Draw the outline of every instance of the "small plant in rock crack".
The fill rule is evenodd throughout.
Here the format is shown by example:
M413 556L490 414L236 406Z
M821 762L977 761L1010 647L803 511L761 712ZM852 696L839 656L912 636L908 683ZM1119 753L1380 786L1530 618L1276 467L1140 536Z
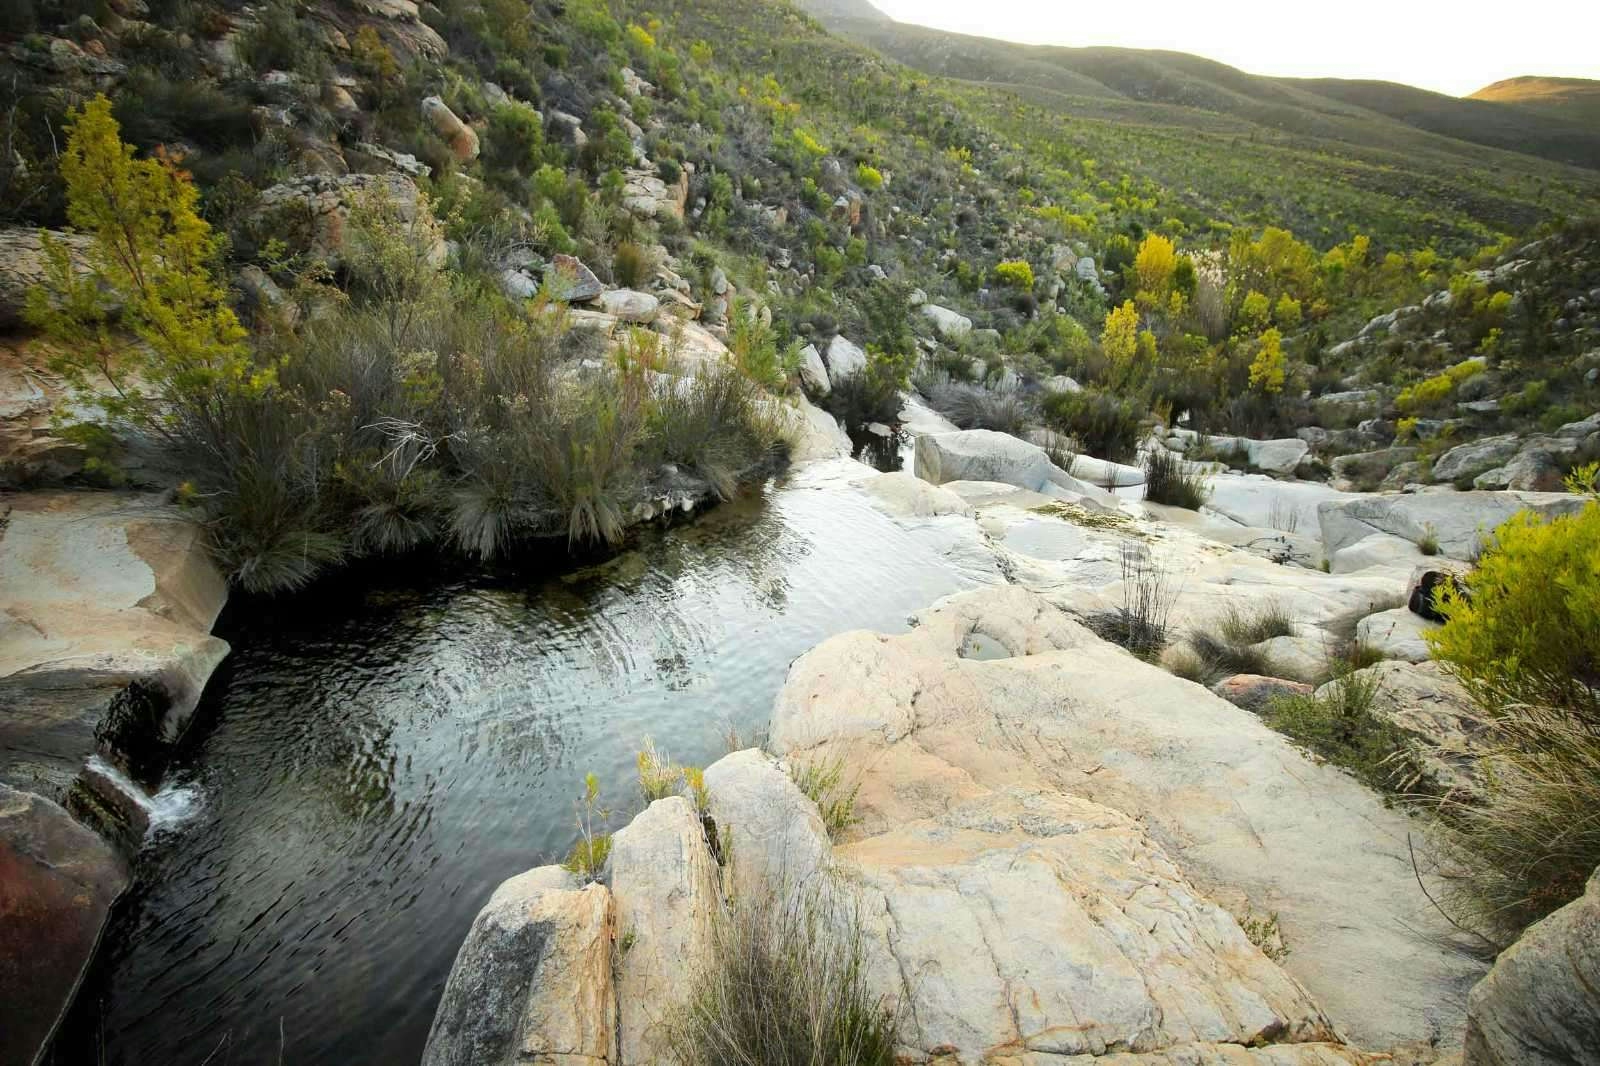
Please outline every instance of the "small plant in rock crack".
M1284 940L1277 911L1263 916L1258 916L1252 913L1240 920L1240 926L1247 938L1270 960L1281 963L1289 956L1290 950Z
M1145 499L1151 502L1179 507L1197 511L1210 496L1210 488L1204 476L1187 468L1184 459L1161 447L1155 447L1147 453L1144 461Z
M596 881L609 856L612 841L610 832L606 831L612 812L602 807L599 800L600 792L596 775L591 772L585 775L583 794L575 805L577 809L576 821L580 836L564 864L564 868L587 882Z
M1124 544L1121 559L1123 604L1121 608L1091 616L1088 620L1091 628L1103 638L1118 644L1144 659L1153 660L1168 644L1168 620L1177 592L1170 582L1168 569L1140 545Z
M804 761L795 761L792 771L793 779L802 792L817 805L827 831L832 837L857 821L854 808L860 785L846 787L844 783L845 764L843 758L830 759L815 757Z
M1440 552L1440 543L1436 530L1431 522L1424 525L1424 531L1417 541L1417 547L1424 556L1437 556Z

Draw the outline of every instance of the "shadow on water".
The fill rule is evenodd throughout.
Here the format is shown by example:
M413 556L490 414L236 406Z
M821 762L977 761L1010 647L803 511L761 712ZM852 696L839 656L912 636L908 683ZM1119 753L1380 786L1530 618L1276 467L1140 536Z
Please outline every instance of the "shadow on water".
M233 601L218 629L235 650L210 685L168 780L198 794L197 814L146 842L139 885L119 906L102 951L55 1048L54 1062L123 1064L412 1063L419 1059L443 981L474 914L501 880L538 863L560 860L575 839L572 799L586 770L598 773L619 826L639 806L632 760L647 733L681 762L704 764L723 754L725 726L760 733L789 662L826 636L852 628L903 629L907 613L968 584L917 531L901 529L850 492L774 486L673 530L646 533L625 553L566 573L445 570L415 560L374 566L288 602Z

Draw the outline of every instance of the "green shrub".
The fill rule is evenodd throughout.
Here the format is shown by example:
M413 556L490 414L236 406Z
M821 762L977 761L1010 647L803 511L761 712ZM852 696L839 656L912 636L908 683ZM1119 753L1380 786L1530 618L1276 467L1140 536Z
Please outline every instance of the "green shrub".
M1600 725L1600 503L1590 502L1581 512L1544 521L1530 512L1522 512L1501 525L1459 591L1445 584L1437 595L1437 605L1447 621L1427 637L1435 658L1445 662L1481 703L1492 710L1510 704L1537 704L1569 709Z
M898 421L902 406L901 391L909 386L909 374L914 362L914 356L889 354L869 345L867 365L861 370L843 377L834 383L824 402L826 408L851 433L860 432L873 422L891 424Z
M1188 470L1183 458L1161 447L1154 447L1146 454L1143 466L1145 478L1145 499L1150 502L1198 510L1210 496L1210 489L1204 475Z
M653 273L656 265L653 257L646 249L632 242L623 242L616 247L613 256L612 271L616 283L624 287L636 289L645 284Z
M501 180L513 175L531 175L546 163L546 150L542 121L538 112L531 107L517 103L504 103L492 109L482 145L481 156L486 174Z
M986 429L1022 437L1037 419L1037 412L1029 398L1016 388L991 388L985 385L937 378L921 383L919 390L933 409L944 415L960 429Z
M854 810L860 784L848 787L844 784L845 764L842 758L813 758L797 760L791 770L796 786L815 804L830 835L835 836L857 821Z
M641 795L645 804L677 794L684 771L662 752L658 750L653 740L647 737L636 757L638 777Z
M1009 260L997 264L994 271L996 279L1000 284L1026 291L1031 291L1035 283L1035 276L1030 264L1023 260Z
M1048 393L1042 403L1042 416L1051 427L1076 439L1084 453L1113 461L1122 461L1134 456L1139 441L1143 412L1132 400L1107 392L1091 389L1078 391Z
M1404 730L1371 711L1380 688L1379 675L1366 671L1341 673L1321 695L1279 696L1270 704L1265 717L1266 723L1329 761L1350 771L1370 786L1381 791L1404 792L1431 787L1413 753L1410 739Z

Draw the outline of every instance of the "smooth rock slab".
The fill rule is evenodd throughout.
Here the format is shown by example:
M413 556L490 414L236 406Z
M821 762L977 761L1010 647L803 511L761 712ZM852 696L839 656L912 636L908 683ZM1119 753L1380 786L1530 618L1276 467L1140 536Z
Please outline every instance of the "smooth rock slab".
M621 1062L642 1064L670 1061L666 1028L684 1008L697 986L696 975L711 961L720 899L718 869L709 850L702 825L692 806L681 796L658 799L614 835L607 874L615 904L619 949L615 973Z
M0 1062L24 1064L35 1062L73 998L98 943L112 905L130 882L125 863L109 844L49 800L0 785Z
M475 919L447 979L422 1058L422 1066L522 1066L534 1062L551 1066L598 1066L616 1063L616 1003L611 961L615 927L611 893L600 883L579 888L574 877L559 866L532 869L501 884Z
M873 980L881 992L894 995L909 974L918 1047L956 1049L965 1063L1023 1051L1056 1055L1102 1054L1109 1050L1152 1051L1189 1041L1331 1040L1332 1028L1301 988L1250 944L1231 916L1198 893L1134 821L1099 804L1047 791L1012 788L960 802L950 810L839 849L843 876L860 894L873 950Z
M864 370L867 363L867 356L864 350L841 335L837 335L830 340L824 356L827 366L828 377L832 385L837 386L840 381Z
M1074 478L1054 465L1042 447L1006 434L989 430L969 430L919 436L915 443L915 475L934 484L962 481L1001 482L1025 489L1059 495L1051 490L1057 489L1115 507L1115 497L1104 490Z
M1464 993L1482 972L1417 887L1407 847L1413 823L1349 776L1313 761L1246 712L1103 641L1032 593L1014 587L963 594L915 617L916 629L895 638L860 631L836 636L795 661L775 705L770 743L788 758L831 751L862 771L855 834L867 837L943 813L994 788L1050 789L1093 801L1138 819L1192 883L1237 914L1275 912L1291 951L1283 967L1306 987L1345 1038L1376 1049L1461 1032ZM990 634L1013 654L998 660L962 659L961 648L973 631Z
M656 319L660 311L660 300L653 295L628 289L615 289L601 293L596 302L601 312L610 315L623 322L649 324Z

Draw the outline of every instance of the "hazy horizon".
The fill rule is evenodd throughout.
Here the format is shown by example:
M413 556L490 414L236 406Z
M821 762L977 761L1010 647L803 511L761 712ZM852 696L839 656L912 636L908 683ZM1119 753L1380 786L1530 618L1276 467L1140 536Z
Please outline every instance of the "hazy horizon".
M1284 16L1284 5L1267 0L1231 0L1209 7L1166 0L1150 0L1137 8L1079 7L1014 0L991 0L980 8L953 0L871 0L876 7L896 20L944 30L1029 44L1162 49L1200 55L1258 75L1313 78L1325 77L1391 81L1461 97L1497 81L1524 75L1600 79L1600 54L1593 42L1600 34L1600 4L1576 11L1569 0L1524 0L1513 20L1501 4L1464 0L1440 14L1438 5L1395 0L1350 0L1322 23Z

